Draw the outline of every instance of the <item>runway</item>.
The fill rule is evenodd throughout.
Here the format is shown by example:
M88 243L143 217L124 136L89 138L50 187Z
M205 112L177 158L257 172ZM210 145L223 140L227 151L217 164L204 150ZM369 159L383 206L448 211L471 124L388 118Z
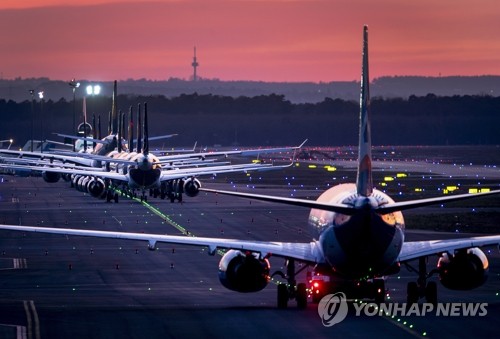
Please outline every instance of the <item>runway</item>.
M447 290L438 284L440 302L488 303L486 317L462 317L414 316L397 319L383 316L355 316L352 306L345 321L331 327L323 326L315 305L310 303L305 311L296 310L292 301L286 310L276 310L276 285L272 283L260 293L242 294L225 289L218 281L217 268L220 256L210 256L202 248L159 244L157 251L148 251L146 242L61 236L2 231L0 237L0 337L53 338L111 338L256 337L329 337L336 336L359 337L373 336L422 337L491 337L500 331L496 320L500 315L500 256L495 248L490 253L490 275L486 284L476 290L461 292ZM0 188L0 223L128 231L178 235L187 230L193 235L274 241L311 241L306 225L309 210L202 193L196 198L186 198L182 204L153 199L149 201L156 212L141 203L124 198L117 204L100 201L68 187L70 183L47 184L40 178L24 178L5 176ZM402 267L401 273L388 279L386 283L392 302L406 302L406 283L416 277ZM456 234L408 232L408 240L452 237ZM205 185L226 190L229 184L221 178ZM272 272L280 268L284 260L271 257ZM273 194L290 194L277 184L271 189ZM314 195L314 188L297 194Z

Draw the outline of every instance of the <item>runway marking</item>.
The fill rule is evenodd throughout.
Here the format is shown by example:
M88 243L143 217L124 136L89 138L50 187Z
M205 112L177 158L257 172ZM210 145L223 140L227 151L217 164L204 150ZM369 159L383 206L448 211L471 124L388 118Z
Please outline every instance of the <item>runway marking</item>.
M26 339L28 338L27 335L26 327L25 326L9 324L0 324L0 327L15 327L16 329L16 339Z
M38 316L33 300L26 301L26 299L23 303L27 319L27 338L31 339L35 338L36 339L40 339L40 333L39 320ZM34 334L33 331L33 327L34 329Z
M16 326L16 338L19 339L27 339L27 335L26 328L25 326Z
M27 260L24 258L13 258L13 269L26 269L27 267Z

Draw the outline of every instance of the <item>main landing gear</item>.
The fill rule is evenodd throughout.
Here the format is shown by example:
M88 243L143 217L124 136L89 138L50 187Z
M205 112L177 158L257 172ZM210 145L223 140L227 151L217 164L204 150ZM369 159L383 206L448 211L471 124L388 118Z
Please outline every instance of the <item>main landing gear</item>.
M426 266L427 257L419 257L419 263L418 270L414 268L407 263L405 263L408 270L412 272L416 272L418 276L417 282L409 282L407 286L407 303L410 304L418 303L420 298L425 298L426 302L436 305L437 303L437 286L436 282L431 281L427 283L427 279L437 272L437 270L432 270L429 272L427 272L427 264Z
M307 295L306 284L302 283L296 284L296 274L299 273L307 267L306 265L297 272L295 270L295 259L288 259L285 264L287 272L286 275L279 271L274 273L273 275L279 275L287 280L287 283L280 283L277 287L277 307L283 309L288 307L288 300L295 299L297 303L297 307L300 309L305 309L307 306Z

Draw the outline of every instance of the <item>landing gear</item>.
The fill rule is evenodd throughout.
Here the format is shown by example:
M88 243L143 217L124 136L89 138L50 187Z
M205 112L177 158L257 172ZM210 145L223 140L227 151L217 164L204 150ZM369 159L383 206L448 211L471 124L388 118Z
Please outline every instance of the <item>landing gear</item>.
M295 271L295 259L288 259L286 263L287 273L285 276L282 272L277 272L275 273L287 279L287 283L280 283L277 288L277 304L278 308L282 309L287 308L288 304L288 300L293 299L297 300L297 305L298 309L305 309L307 306L307 293L306 284L302 283L296 284L295 278L297 273L306 268L308 266L305 266L298 272Z
M419 299L425 298L426 302L436 305L437 303L437 285L434 281L427 282L428 278L438 271L436 270L432 270L429 272L427 272L426 257L419 258L419 263L418 270L415 269L406 262L406 266L409 271L416 272L418 276L417 282L409 282L407 286L407 303L410 304L418 303Z
M141 194L140 201L143 202L147 202L147 197L145 191L142 191L142 196Z
M285 283L280 283L277 288L277 307L280 309L288 308L287 307L289 297L288 293L288 289Z
M297 285L296 296L295 296L297 303L297 307L300 309L305 309L307 306L307 292L305 283L300 283Z

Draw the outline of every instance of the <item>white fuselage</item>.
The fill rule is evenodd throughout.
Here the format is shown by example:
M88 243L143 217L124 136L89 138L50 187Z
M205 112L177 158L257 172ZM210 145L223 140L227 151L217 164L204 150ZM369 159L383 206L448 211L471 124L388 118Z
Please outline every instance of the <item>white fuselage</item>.
M348 215L316 209L311 210L309 218L309 224L319 244L326 263L331 267L333 274L355 279L370 278L383 275L396 261L401 250L404 239L404 221L402 213L398 212L382 215L374 212L373 207L380 206L394 201L382 191L374 190L368 198L357 194L355 184L341 184L325 191L316 201L326 203L343 204L353 206L356 212L352 215Z

